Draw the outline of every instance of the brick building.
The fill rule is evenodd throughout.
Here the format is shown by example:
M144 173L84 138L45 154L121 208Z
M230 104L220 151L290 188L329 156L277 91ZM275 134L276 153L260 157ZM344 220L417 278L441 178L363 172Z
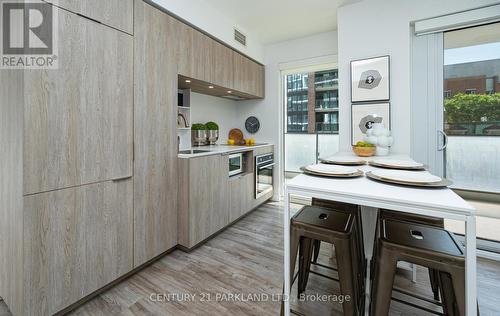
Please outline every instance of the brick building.
M446 65L444 71L444 94L446 98L452 97L458 93L475 94L487 94L500 93L500 83L499 79L500 73L500 59L499 59L476 62L464 63L460 64Z

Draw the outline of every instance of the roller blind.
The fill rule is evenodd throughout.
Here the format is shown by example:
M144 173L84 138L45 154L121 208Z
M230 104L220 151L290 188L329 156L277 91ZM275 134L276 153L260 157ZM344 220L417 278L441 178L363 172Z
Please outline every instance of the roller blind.
M415 34L416 36L434 33L447 31L455 29L474 26L494 22L500 21L500 4L493 5L487 6L480 8L432 18L414 22Z

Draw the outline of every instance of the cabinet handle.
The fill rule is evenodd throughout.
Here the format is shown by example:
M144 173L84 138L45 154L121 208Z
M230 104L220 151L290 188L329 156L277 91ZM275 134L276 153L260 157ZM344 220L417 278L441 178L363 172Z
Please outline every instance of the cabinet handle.
M127 176L123 177L112 179L113 182L117 182L127 180L132 178L132 176Z

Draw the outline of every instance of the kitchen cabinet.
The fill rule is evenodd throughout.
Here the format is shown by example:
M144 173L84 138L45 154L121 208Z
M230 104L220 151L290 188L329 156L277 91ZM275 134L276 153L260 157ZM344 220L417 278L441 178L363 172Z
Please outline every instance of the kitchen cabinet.
M185 249L190 250L202 242L240 218L272 197L273 191L255 200L255 176L253 163L256 155L273 152L274 147L271 145L244 151L246 157L244 173L229 177L229 154L226 153L178 159L179 170L178 174L179 212L179 244Z
M2 84L0 91L2 99L0 133L2 176L0 196L0 293L15 315L49 315L59 312L120 277L133 269L133 184L132 175L133 153L133 36L54 6L54 10L58 15L58 68L47 70L6 70L1 72Z
M133 219L132 181L128 179L116 182L112 181L32 195L24 198L25 209L24 214L24 303L26 315L51 315L95 291L131 270L133 255L132 239Z
M135 71L134 104L134 141L135 145L134 176L134 267L139 266L177 245L177 135L177 64L175 60L175 34L176 21L168 15L141 1L136 1L135 12L135 58L134 67Z
M179 194L179 244L186 248L192 248L199 243L225 227L229 222L228 210L229 206L228 193L229 189L228 174L228 155L214 155L185 159L179 159L179 185L180 189Z
M239 176L236 176L229 179L229 222L233 222L235 221L250 211L254 207L252 207L254 199L255 192L254 191L254 182L255 180L254 173L250 173Z
M44 0L49 3L53 3L58 6L72 12L77 13L115 28L122 31L132 34L133 32L133 0L59 0L55 1L51 0Z
M259 98L264 98L264 67L245 56L239 53L186 24L179 21L175 20L175 34L177 34L177 45L176 54L178 62L178 72L181 76L192 79L192 83L182 88L190 88L194 91L207 94L213 94L218 96L227 94L227 90L232 90L235 95L238 95L246 99ZM215 89L208 89L209 84L215 85Z
M265 86L264 77L265 77L264 70L264 66L257 63L237 52L233 52L233 71L234 75L233 82L233 86L235 90L251 95L261 98L265 97L264 96L264 84Z
M213 83L218 86L225 87L230 89L233 88L234 81L233 58L233 50L222 44L212 39L213 58L212 69L212 73L211 78L213 78Z
M58 56L59 70L24 70L25 95L24 100L24 194L31 194L101 181L132 176L132 155L133 65L133 37L61 9L56 9L58 13L58 27L59 51Z
M177 39L179 64L178 73L184 76L209 83L213 83L215 74L213 70L214 64L214 54L213 40L206 35L189 26L177 21L174 23L179 35Z

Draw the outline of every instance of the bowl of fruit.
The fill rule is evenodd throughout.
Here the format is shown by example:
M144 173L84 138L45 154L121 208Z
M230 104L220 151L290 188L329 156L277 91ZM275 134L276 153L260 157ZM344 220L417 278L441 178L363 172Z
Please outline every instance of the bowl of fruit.
M372 144L362 141L358 141L353 147L353 152L357 155L361 157L369 157L374 155L376 150L376 146Z

